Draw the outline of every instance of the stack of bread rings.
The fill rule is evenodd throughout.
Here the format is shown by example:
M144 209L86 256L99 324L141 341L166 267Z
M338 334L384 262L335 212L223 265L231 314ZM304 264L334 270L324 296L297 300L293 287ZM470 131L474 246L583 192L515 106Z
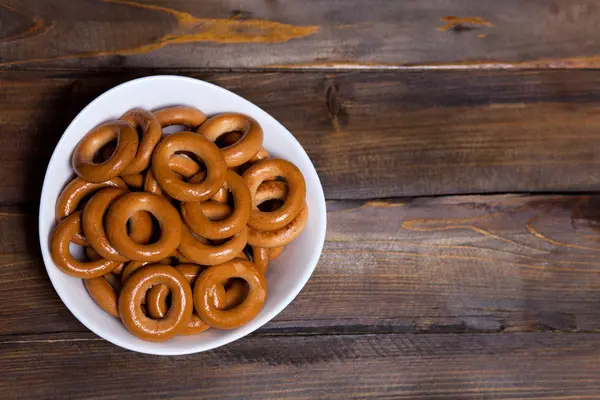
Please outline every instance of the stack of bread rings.
M192 107L176 106L152 112L141 109L130 110L119 119L99 125L86 134L74 150L71 163L77 176L63 188L56 205L57 225L51 236L51 253L56 266L70 276L82 278L89 294L101 309L119 319L133 335L147 341L165 341L177 335L197 334L211 328L232 329L248 323L261 311L267 295L266 271L269 265L304 229L308 216L305 181L299 169L287 160L271 158L263 146L263 130L253 118L237 113L226 113L207 118L204 113ZM70 243L85 247L85 259L77 259L70 252ZM184 126L186 130L163 135L163 129L172 125Z

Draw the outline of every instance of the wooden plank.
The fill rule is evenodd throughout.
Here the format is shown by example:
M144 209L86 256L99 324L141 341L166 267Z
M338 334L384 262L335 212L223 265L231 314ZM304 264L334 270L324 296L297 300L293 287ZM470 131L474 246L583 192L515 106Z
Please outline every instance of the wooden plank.
M255 399L280 398L338 398L342 396L357 398L479 399L484 398L519 399L531 398L566 399L596 399L600 383L600 334L566 334L536 333L532 334L391 335L262 337L250 336L216 350L200 354L175 357L156 357L125 351L102 340L73 339L65 335L3 338L0 342L0 367L3 373L0 389L7 398L84 398L88 399L131 398L157 399L161 398L184 399L242 398Z
M494 72L480 72L401 73L188 73L235 91L263 108L290 129L302 144L315 164L329 199L367 198L472 193L594 191L600 190L600 71ZM104 91L139 74L88 73L0 72L0 146L3 150L0 160L0 204L12 204L38 200L46 165L55 144L70 121L87 103Z
M328 201L328 227L326 244L317 269L299 296L273 321L261 330L261 334L303 333L480 332L591 331L600 330L600 265L598 258L600 235L598 229L600 196L463 196L457 197L416 199L401 201ZM24 216L6 214L0 221L0 254L21 251L0 257L1 324L0 334L36 333L86 330L70 314L54 293L38 254L31 245L10 242L10 234L23 238L23 230L35 231L34 227L23 222Z
M150 2L127 0L91 0L42 2L34 0L7 0L0 8L0 67L132 68L146 67L237 68L401 68L420 67L439 68L490 67L494 68L531 67L572 68L600 66L598 52L599 40L594 33L600 20L600 9L594 0L577 0L560 2L507 0L502 2L492 0L434 1L385 1L338 0L305 2L244 0L215 0L199 2L180 0L154 0Z

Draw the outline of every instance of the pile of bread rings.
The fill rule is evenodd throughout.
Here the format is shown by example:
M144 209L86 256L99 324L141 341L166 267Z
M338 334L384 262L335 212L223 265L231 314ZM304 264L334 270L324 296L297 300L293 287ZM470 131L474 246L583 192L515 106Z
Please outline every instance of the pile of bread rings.
M77 176L64 188L56 204L57 225L51 236L51 253L56 266L70 276L82 278L89 294L102 309L120 320L132 334L147 341L165 341L175 336L200 333L210 328L233 329L250 322L263 307L267 293L266 272L270 261L278 257L285 246L295 239L305 227L308 217L305 180L298 168L287 160L271 158L263 146L263 129L253 118L237 113L226 113L207 118L204 113L192 107L178 106L151 112L141 109L130 110L119 119L99 125L86 134L74 150L71 163ZM78 260L70 252L70 242L85 247L86 260ZM166 135L162 129L175 125L184 125L186 130Z

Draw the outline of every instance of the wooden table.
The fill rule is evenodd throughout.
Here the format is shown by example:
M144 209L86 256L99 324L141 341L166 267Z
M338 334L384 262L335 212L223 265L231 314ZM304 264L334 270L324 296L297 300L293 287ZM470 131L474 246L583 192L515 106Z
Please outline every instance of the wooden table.
M2 0L0 6L0 398L267 398L364 397L444 399L517 398L591 399L600 397L600 198L600 101L600 71L599 1L493 0L430 1L354 0L301 1L263 0L70 0ZM167 73L197 77L230 89L262 107L291 130L307 151L320 174L328 201L328 236L319 265L303 292L276 319L248 337L211 352L180 357L154 357L122 350L88 332L70 313L53 290L40 257L36 222L40 188L49 156L68 123L90 100L110 87L139 76Z

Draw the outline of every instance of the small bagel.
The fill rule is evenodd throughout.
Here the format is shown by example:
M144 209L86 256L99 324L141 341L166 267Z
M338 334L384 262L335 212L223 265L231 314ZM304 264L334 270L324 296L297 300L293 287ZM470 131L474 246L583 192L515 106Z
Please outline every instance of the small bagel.
M132 260L139 261L158 261L170 255L180 243L182 222L179 214L173 205L163 197L148 193L132 192L122 196L112 203L106 217L106 232L110 242L119 253ZM160 238L154 243L143 245L134 242L127 233L127 222L136 212L147 211L154 215L158 222L161 230Z
M224 113L212 117L205 122L198 128L197 132L213 142L226 133L238 131L242 133L241 137L234 143L226 147L221 149L221 151L229 168L237 167L249 161L260 151L263 140L263 131L259 124L252 118L242 114L236 113Z
M113 121L98 126L89 132L79 143L73 152L72 165L75 172L81 177L87 181L95 183L100 183L119 176L134 159L137 152L139 141L137 133L132 125L125 121ZM93 161L95 155L103 146L116 139L117 141L117 147L110 157L105 161L98 164Z
M152 172L160 187L170 196L181 201L204 201L216 194L219 189L223 186L227 169L224 159L217 147L202 136L189 132L179 132L168 136L160 142L155 151L152 160ZM169 168L169 160L177 151L191 151L204 162L207 170L206 177L202 182L196 183L185 182L179 175Z

